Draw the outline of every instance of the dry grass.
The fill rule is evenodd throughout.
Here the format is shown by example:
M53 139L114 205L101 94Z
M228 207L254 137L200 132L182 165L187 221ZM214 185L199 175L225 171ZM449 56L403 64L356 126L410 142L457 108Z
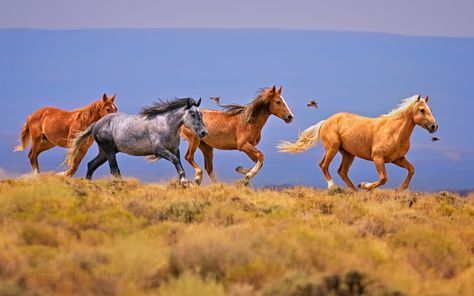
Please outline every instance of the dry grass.
M474 194L464 198L445 192L430 194L384 190L354 194L340 189L328 191L297 187L281 191L259 190L223 184L197 188L183 189L157 184L142 185L135 180L118 181L102 180L93 182L43 175L35 179L1 181L0 189L0 295L231 295L235 296L256 295L474 295Z

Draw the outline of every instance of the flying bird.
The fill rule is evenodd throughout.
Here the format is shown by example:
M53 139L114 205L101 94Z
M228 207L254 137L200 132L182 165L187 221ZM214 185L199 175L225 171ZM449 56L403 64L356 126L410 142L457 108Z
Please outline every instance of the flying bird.
M436 137L432 136L434 137L431 137L431 141L434 142L441 140L440 139Z
M311 108L312 107L316 109L318 109L318 103L317 103L313 100L311 100L307 105L307 107Z
M218 96L213 96L215 97L211 97L209 98L217 103L218 106L220 102L220 97Z

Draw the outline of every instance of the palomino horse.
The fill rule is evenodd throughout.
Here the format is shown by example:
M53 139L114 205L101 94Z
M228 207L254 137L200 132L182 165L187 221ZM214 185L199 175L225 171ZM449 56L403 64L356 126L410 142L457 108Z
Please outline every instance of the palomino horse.
M282 86L278 89L274 86L262 89L250 103L246 105L239 105L235 104L224 106L224 111L214 110L202 109L203 119L209 133L204 139L201 139L192 132L187 126L183 126L182 131L183 136L188 140L189 146L185 158L195 169L195 183L200 184L202 180L202 170L194 160L195 151L199 147L204 156L205 164L205 168L212 181L216 182L217 180L213 172L213 148L224 150L240 150L247 154L252 161L256 162L255 166L251 169L240 167L236 168L237 172L245 175L245 182L247 183L256 175L263 165L264 158L264 154L255 147L259 142L261 138L261 131L271 114L283 119L286 123L290 123L294 117L281 94Z
M181 125L186 124L200 139L208 134L202 119L202 115L198 108L201 98L197 102L190 98L185 98L172 101L160 101L149 107L145 107L139 115L130 115L122 113L111 114L92 124L87 129L76 136L68 152L65 162L73 164L83 142L89 141L93 136L99 147L99 154L89 163L86 178L91 179L94 171L108 160L111 174L116 177L121 177L116 158L116 153L120 152L136 156L151 156L156 159L163 158L173 163L179 175L181 184L185 186L189 184L180 161L180 153L179 149Z
M14 151L22 151L26 149L31 139L32 145L29 153L29 157L34 174L39 173L39 169L38 158L39 154L56 146L67 148L69 147L69 142L77 133L87 128L91 123L95 122L106 115L118 111L114 104L115 96L109 97L104 93L102 98L94 102L87 106L70 111L49 107L42 108L30 114L22 128L20 137L21 145L16 146ZM77 154L68 171L64 172L65 175L72 176L76 171L82 159L85 155L92 142L92 140L82 146L80 150Z
M339 150L343 159L337 172L351 190L357 190L348 176L348 171L355 157L373 161L379 176L379 180L372 183L364 182L360 183L359 188L370 190L387 183L387 176L384 163L391 163L408 170L408 174L400 187L401 190L408 188L409 184L414 173L414 167L405 156L410 147L410 137L415 126L418 125L433 133L437 130L438 126L427 103L428 97L423 99L418 95L406 99L395 109L388 114L375 118L368 118L349 113L338 113L310 127L302 132L295 143L284 142L277 146L281 152L298 153L302 152L313 146L318 142L322 142L326 152L320 163L321 168L328 183L328 188L334 187L334 183L328 171L329 164Z

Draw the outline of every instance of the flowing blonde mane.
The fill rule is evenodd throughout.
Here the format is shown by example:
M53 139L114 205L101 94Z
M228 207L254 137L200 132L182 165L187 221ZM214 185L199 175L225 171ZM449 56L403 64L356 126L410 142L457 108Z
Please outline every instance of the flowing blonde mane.
M410 109L414 109L416 105L417 99L420 95L414 95L412 96L404 99L397 107L393 109L387 114L382 115L382 116L387 117L397 117L402 114L406 111Z

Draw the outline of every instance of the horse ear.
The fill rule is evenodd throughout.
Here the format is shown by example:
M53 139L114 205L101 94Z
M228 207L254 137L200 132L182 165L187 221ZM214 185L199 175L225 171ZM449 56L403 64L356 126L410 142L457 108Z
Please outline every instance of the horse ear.
M416 100L418 103L420 101L421 97L419 94Z
M282 92L282 84L278 89L278 93L281 94Z
M426 96L425 101L425 103L427 103L429 98L430 97Z
M202 98L200 97L196 104L196 107L199 107L201 103Z
M102 100L105 102L107 102L108 98L106 93L104 93L102 97Z
M114 102L116 95L115 93L109 100L110 102Z
M187 100L186 109L190 109L192 107L193 103L191 98L190 98Z
M274 84L271 90L272 93L275 93L276 89L276 87Z

